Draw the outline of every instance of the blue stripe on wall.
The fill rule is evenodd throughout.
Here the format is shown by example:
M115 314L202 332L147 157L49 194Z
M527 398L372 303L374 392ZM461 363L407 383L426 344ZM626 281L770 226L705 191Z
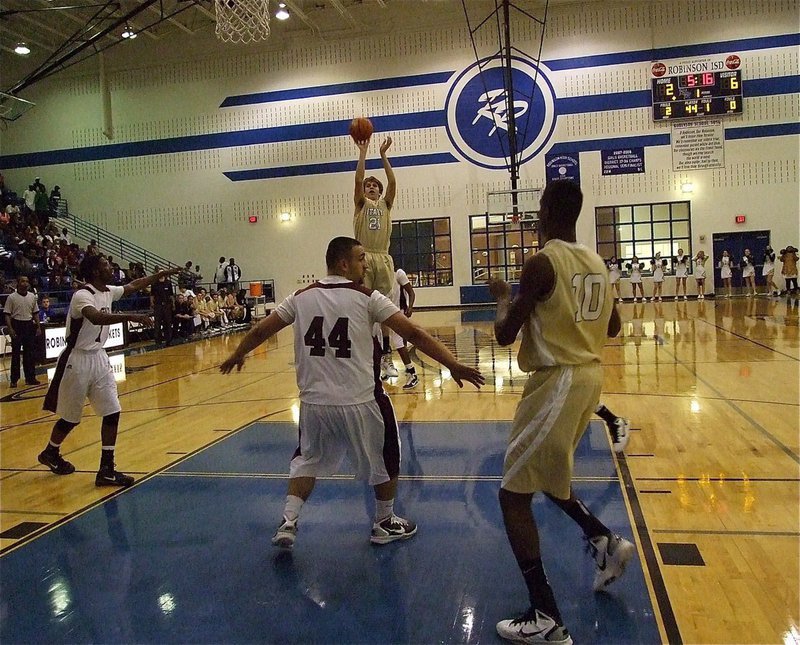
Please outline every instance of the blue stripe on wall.
M100 146L93 146L76 149L67 149L12 155L0 156L0 166L7 169L81 162L192 151L321 138L346 135L350 120L341 120L321 123L258 129L223 133L200 135ZM445 124L446 116L442 109L424 112L376 117L371 119L377 131L406 130L410 129L439 127Z
M736 53L747 51L781 47L800 46L800 34L795 33L768 37L762 37L689 45L641 50L572 58L543 61L548 68L554 71L561 71L573 69L614 65L660 60L675 59L712 54Z
M725 139L730 140L792 135L796 135L800 134L800 123L795 122L793 123L775 124L758 126L752 126L726 129L725 134Z
M293 89L251 94L229 96L220 104L221 108L265 103L342 94L418 86L429 84L438 84L447 82L455 72L451 71L372 80Z
M353 173L356 168L356 161L335 162L259 169L241 171L232 171L222 173L233 182L286 177L291 177L344 172ZM435 153L437 154L416 155L392 158L392 164L393 168L443 164L450 163L456 163L460 161L450 153ZM378 159L368 159L365 164L367 170L382 169L382 161Z

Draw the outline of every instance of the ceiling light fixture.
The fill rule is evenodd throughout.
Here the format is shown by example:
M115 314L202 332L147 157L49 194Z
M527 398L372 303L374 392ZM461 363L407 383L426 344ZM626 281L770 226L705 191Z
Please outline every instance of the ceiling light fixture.
M282 2L278 3L278 8L275 14L275 18L282 21L287 20L290 16L285 3Z
M31 51L25 42L20 42L15 45L14 52L19 55L24 56L28 55Z
M123 39L133 39L137 37L137 34L130 25L126 24L126 25L121 35Z

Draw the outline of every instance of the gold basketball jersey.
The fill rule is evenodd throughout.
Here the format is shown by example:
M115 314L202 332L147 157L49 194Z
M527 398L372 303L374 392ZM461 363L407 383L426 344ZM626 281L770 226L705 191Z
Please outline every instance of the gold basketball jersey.
M555 272L555 287L548 299L537 303L529 319L523 326L522 342L518 357L519 366L524 371L529 372L539 368L560 365L577 365L600 361L602 348L606 340L608 325L613 305L613 301L605 265L601 257L583 245L555 239L550 241L538 252L544 254L552 265Z
M356 237L367 251L382 253L389 253L391 230L391 222L390 209L382 197L375 201L366 199L363 207L354 217L354 233Z

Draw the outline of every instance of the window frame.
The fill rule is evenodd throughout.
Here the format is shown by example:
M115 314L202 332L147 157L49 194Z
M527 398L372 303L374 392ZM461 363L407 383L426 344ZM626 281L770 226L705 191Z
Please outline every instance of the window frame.
M452 240L452 228L450 217L424 217L420 218L396 220L392 222L389 252L393 259L395 268L403 269L407 274L412 285L415 289L419 288L454 287ZM421 251L419 244L420 239L431 239L431 249ZM430 223L430 235L420 235L420 223ZM446 222L446 233L437 232L437 222ZM433 266L425 269L421 269L421 260L426 257L429 265L433 260ZM402 234L413 225L413 235Z
M469 216L470 262L471 285L486 285L490 276L500 278L510 283L518 283L526 260L538 251L539 246L538 235L538 213L525 211L516 223L505 214L477 214ZM492 243L492 236L502 236L502 245L497 245ZM486 277L478 279L479 272ZM502 261L497 261L498 255L502 256ZM482 239L483 247L477 244ZM475 226L479 222L483 226Z

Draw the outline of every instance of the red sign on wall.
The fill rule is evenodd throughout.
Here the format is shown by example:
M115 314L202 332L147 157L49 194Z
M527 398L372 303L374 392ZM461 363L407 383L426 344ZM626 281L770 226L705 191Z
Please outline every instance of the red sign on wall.
M252 215L248 218L249 223L253 224L258 222L258 216Z
M735 217L735 221L737 224L741 224L745 223L746 219L746 215L736 215Z

